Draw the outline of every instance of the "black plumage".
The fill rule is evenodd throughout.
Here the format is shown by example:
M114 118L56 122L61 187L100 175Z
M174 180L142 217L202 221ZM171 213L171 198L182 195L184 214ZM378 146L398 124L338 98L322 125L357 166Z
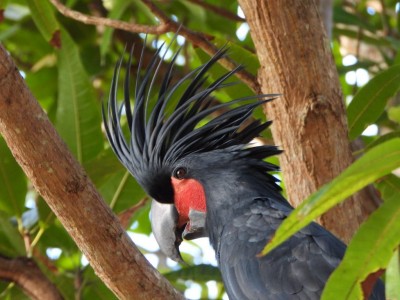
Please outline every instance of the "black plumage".
M178 168L185 168L185 179L194 179L203 186L206 202L206 231L215 250L227 293L231 299L319 299L327 279L343 257L346 247L342 242L316 223L312 223L297 233L283 244L264 257L257 256L292 209L282 196L276 178L269 173L279 168L263 160L281 152L276 146L252 146L249 142L269 126L270 122L249 121L253 111L256 107L276 97L278 95L259 95L234 100L228 103L212 106L210 95L213 91L231 86L227 81L241 66L229 72L209 84L206 72L227 52L226 48L222 49L205 64L189 73L176 83L172 84L173 66L179 52L174 55L167 71L162 78L162 83L155 104L151 107L152 90L162 59L159 48L142 76L140 72L141 62L137 74L134 95L135 102L132 109L130 90L130 75L128 71L124 83L124 100L120 106L117 102L117 86L121 63L116 66L107 110L102 111L108 139L118 158L152 197L161 202L174 203L175 196L171 180ZM229 109L199 128L198 123L222 108ZM378 282L371 299L384 299L383 285ZM123 134L121 118L125 115L129 132L127 137ZM182 93L178 91L184 84L188 85ZM126 66L129 71L131 58ZM168 113L172 105L173 111Z

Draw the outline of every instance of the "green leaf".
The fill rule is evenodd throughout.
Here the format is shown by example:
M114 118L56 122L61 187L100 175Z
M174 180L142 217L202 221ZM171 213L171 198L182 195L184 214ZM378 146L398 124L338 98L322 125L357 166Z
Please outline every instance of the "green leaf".
M389 119L399 124L400 124L400 108L399 106L397 107L393 107L389 108L388 113L388 115Z
M23 240L21 235L16 227L11 224L10 219L6 214L0 212L0 254L12 257L25 255L25 249Z
M109 300L118 299L105 285L94 272L92 268L89 266L84 269L84 281L82 295L82 299L88 299Z
M0 10L4 10L6 7L8 3L8 0L2 0L4 1L0 1Z
M394 252L392 257L388 265L386 272L385 278L386 296L387 299L393 299L399 300L400 298L400 252L398 247Z
M44 67L39 70L35 72L27 72L25 80L30 90L38 101L43 109L45 110L51 121L55 121L55 115L57 103L56 104L57 86L57 68L53 67L49 68L48 67ZM43 83L46 82L46 89L43 88ZM55 55L51 55L51 57L55 57ZM50 55L45 57L49 58Z
M400 180L398 177L396 181L391 181L387 184L383 180L379 185L391 190L391 194L379 208L375 212L371 214L367 221L363 223L351 241L348 247L344 258L339 266L331 275L323 292L322 299L360 299L364 298L361 283L366 280L369 274L385 269L393 256L393 252L400 243L400 207L399 203L400 193ZM384 194L388 195L387 190Z
M100 152L96 157L89 161L85 164L85 168L89 176L95 184L98 187L102 186L106 181L110 179L111 175L112 177L114 173L126 171L125 167L121 163L117 158L113 151L112 151L111 147L107 147L107 148ZM107 143L109 141L104 141Z
M333 15L335 24L336 23L340 23L350 25L356 25L357 27L365 29L370 31L373 33L375 33L377 29L373 26L370 23L366 22L357 15L353 13L347 12L343 7L335 6Z
M175 281L179 279L188 280L192 280L198 282L206 282L212 280L221 282L222 280L220 272L218 268L210 265L201 264L201 265L187 267L178 270L163 274L164 277L171 281Z
M31 13L33 19L41 34L42 34L46 41L51 42L60 42L53 40L58 37L55 35L59 32L60 28L54 14L53 8L49 1L37 0L27 0Z
M148 201L146 205L142 208L137 211L135 211L134 218L135 222L137 222L137 227L136 225L133 229L131 225L131 228L128 230L130 231L147 235L150 235L152 231L149 215L150 215L150 201ZM184 256L185 261L187 261L185 257ZM184 253L181 254L184 255Z
M395 65L378 74L363 87L362 87L354 97L347 110L348 114L349 132L350 139L354 139L360 135L367 126L377 120L384 110L387 102L400 88L400 65Z
M52 224L45 231L42 236L40 240L40 245L45 248L59 248L63 251L65 256L71 255L74 253L78 253L78 249L75 243L66 231L64 227L60 224L58 220ZM79 260L71 263L75 265L79 265Z
M85 163L97 156L103 148L103 136L101 132L100 104L96 102L96 98L93 87L82 65L77 47L67 32L62 30L62 47L58 53L59 66L58 79L58 105L56 119L56 128L73 153L80 163Z
M27 191L27 184L24 172L22 170L15 160L11 153L4 140L0 136L0 211L6 212L10 216L15 216L21 217L24 209L25 202L25 198Z
M368 150L382 143L392 139L395 138L399 138L400 136L400 131L393 131L381 136L380 136L371 142L366 146L365 150Z
M371 45L382 46L392 46L392 42L385 36L379 37L374 35L368 34L370 35L365 35L365 34L360 36L360 32L357 28L353 28L349 29L350 27L343 28L336 26L333 28L333 32L334 36L346 36L353 39L357 39L361 40L361 41Z
M339 75L344 75L348 72L351 71L355 71L358 69L369 69L374 66L375 66L375 63L370 61L357 61L357 62L351 65L347 65L345 66L341 65L337 65L337 68Z
M114 0L112 9L110 12L108 16L109 19L114 19L119 20L128 7L131 3L131 1L121 0L117 1L115 1ZM109 27L107 27L104 31L101 41L100 46L100 51L102 63L104 60L106 55L111 44L111 40L114 29Z
M291 236L310 223L316 218L324 213L357 191L400 166L400 138L395 138L379 145L370 150L350 166L332 181L321 188L309 197L286 218L276 232L272 240L267 244L261 253L264 255L282 243Z
M383 200L390 199L394 197L400 197L400 178L392 174L388 174L390 175L385 176L383 180L377 183L376 185L380 192Z
M121 170L110 175L107 181L103 184L99 186L99 189L106 202L110 204L110 206L115 212L119 212L131 207L145 197L145 193L139 185L127 170Z
M181 11L185 12L191 18L189 19L191 23L194 24L194 30L199 29L203 26L207 26L208 16L209 18L210 13L202 7L190 2L191 1L186 1L178 0L180 1L175 1L182 5Z
M178 1L174 1L174 5L165 5L165 11L170 14L176 15L181 20L185 20L185 25L192 30L195 31L205 32L214 37L219 36L223 37L234 36L237 28L237 22L225 16L215 13L203 5L199 5L193 2L184 0L180 0ZM227 13L229 12L235 14L237 10L237 5L233 3L224 3L223 10ZM202 1L205 5L209 4L213 5L215 3L204 3L208 1Z
M17 285L7 282L4 281L0 282L0 289L2 292L0 295L2 300L31 300L32 298L27 296L22 289Z
M15 24L17 25L14 25L5 30L2 30L0 33L0 41L2 41L2 42L10 38L11 38L21 30L21 28L19 24Z
M229 57L233 59L237 63L243 65L246 71L250 72L252 74L257 74L258 70L260 66L259 59L255 53L241 46L240 44L229 41L228 45L227 40L219 37L214 37L213 41L217 47L222 48L226 43L229 49L227 53Z
M41 196L38 196L36 201L36 205L38 210L39 218L39 222L40 226L44 229L54 222L56 220L56 216L55 215L46 202Z

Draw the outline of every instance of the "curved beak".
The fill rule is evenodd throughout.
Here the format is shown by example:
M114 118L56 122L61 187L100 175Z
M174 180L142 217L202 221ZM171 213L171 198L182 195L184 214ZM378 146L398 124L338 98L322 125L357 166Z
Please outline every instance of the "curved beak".
M183 262L179 249L179 246L182 240L181 235L177 227L179 215L174 205L172 204L165 204L152 200L151 207L151 222L152 230L156 240L159 245L162 252L168 257L175 261L179 262Z
M152 230L157 242L159 245L162 252L168 257L177 262L183 262L179 249L179 246L184 238L189 240L207 236L205 229L205 219L206 213L193 210L190 210L189 215L189 222L180 228L178 226L179 215L174 205L172 204L165 204L152 200L151 209L151 222Z

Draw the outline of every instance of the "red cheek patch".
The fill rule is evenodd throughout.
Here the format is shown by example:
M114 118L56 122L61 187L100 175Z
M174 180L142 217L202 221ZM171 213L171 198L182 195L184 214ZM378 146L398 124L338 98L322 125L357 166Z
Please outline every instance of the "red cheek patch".
M172 176L171 180L174 191L174 199L176 208L179 214L179 219L178 226L180 227L189 222L189 212L191 208L198 211L206 212L206 202L204 190L202 186L199 182L194 179L182 179L180 180L173 177Z

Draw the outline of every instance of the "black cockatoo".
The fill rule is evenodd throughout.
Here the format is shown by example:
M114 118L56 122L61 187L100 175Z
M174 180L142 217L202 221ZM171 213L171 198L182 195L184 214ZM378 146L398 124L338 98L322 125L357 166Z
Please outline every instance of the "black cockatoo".
M271 124L251 119L252 112L258 106L276 97L276 95L262 95L236 99L224 104L213 105L209 94L232 85L226 81L242 67L228 72L210 84L206 72L226 53L226 49L220 49L208 62L189 73L177 82L172 83L174 64L179 52L174 55L162 80L158 94L153 93L154 82L159 77L161 46L141 75L142 59L140 60L134 90L134 107L131 103L129 59L124 84L124 100L120 106L117 102L117 85L122 61L116 66L107 108L103 110L103 117L108 138L113 150L123 164L153 199L151 215L153 231L161 249L170 257L176 260L180 260L179 245L183 238L191 239L207 235L215 251L227 294L232 299L319 299L327 279L343 258L346 247L340 240L316 223L310 224L266 256L258 256L277 228L293 209L283 197L276 178L269 173L279 168L263 159L281 152L276 146L251 145L252 140ZM377 282L370 299L384 299L383 283ZM126 118L128 134L124 134L122 118Z

